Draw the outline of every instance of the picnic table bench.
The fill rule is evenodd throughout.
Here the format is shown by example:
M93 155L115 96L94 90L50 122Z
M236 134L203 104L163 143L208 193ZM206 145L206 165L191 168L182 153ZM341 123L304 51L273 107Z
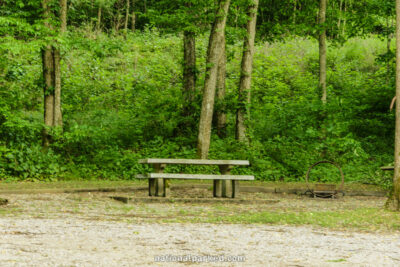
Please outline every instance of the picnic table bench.
M254 176L250 175L232 175L230 172L234 166L246 166L250 165L248 160L212 160L190 159L158 159L150 158L148 159L143 159L139 160L139 163L144 164L150 164L153 168L154 172L150 173L136 175L136 178L141 179L149 179L149 196L166 197L169 193L169 179L190 179L209 180L213 180L213 197L229 197L234 198L237 196L239 189L239 180L254 180ZM163 171L167 164L199 165L218 165L221 174L193 174L171 173L164 173Z
M381 170L386 171L393 171L394 170L394 166L384 166L386 167L381 167Z

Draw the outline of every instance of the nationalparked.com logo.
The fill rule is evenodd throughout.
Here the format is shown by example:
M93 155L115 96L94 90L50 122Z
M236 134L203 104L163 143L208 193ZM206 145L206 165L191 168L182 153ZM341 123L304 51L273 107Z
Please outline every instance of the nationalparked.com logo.
M157 262L243 262L247 261L245 256L237 255L236 256L230 255L159 255L154 257L154 261Z

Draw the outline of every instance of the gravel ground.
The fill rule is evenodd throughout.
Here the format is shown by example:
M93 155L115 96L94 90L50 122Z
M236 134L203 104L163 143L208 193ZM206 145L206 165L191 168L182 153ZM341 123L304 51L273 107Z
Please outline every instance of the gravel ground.
M192 260L203 261L208 259L193 257L206 255L245 256L245 261L240 263L226 262L203 262L201 266L400 266L400 233L384 234L342 232L306 227L273 226L265 225L179 224L145 223L133 223L79 219L70 217L68 218L43 219L37 218L0 218L0 266L177 266L176 262L155 262L155 257L168 255L175 256L192 255ZM184 262L185 266L199 263Z

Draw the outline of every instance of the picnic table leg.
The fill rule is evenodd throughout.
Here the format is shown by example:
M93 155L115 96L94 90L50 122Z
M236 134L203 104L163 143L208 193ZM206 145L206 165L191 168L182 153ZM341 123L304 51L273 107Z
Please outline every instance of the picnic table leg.
M170 193L170 180L168 179L163 179L163 183L164 189L163 189L164 191L164 195L162 196L167 197Z
M151 178L150 178L148 182L149 182L149 196L155 196L156 192L156 188L155 179Z
M164 179L162 178L155 178L154 181L154 191L155 191L153 196L165 197ZM166 165L164 164L153 164L154 171L157 173L163 173L164 169Z
M233 180L220 180L221 184L221 197L230 197L234 198L235 194L234 191L234 187L233 183L236 182ZM219 167L220 169L221 174L225 175L229 175L232 168L232 166L230 165L222 165Z
M239 191L239 181L237 180L232 180L232 192L231 197L234 198L238 195Z
M213 180L213 197L221 197L222 195L222 180Z

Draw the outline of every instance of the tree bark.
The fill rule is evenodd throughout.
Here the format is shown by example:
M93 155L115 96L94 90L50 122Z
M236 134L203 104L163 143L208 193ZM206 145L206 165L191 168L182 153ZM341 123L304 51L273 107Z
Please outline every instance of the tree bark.
M60 30L62 34L63 33L67 30L67 0L60 0L60 16L61 26Z
M53 126L62 126L63 122L62 122L61 99L61 78L60 57L60 53L59 49L53 48L54 82L54 111ZM62 34L66 32L67 28L67 0L60 0L60 6L61 10L60 15L60 20L61 24L60 31Z
M42 51L42 65L43 69L44 87L44 122L46 126L53 126L54 118L54 66L52 48L49 44Z
M222 39L221 52L221 56L219 61L217 79L217 98L219 103L221 104L219 110L217 110L217 135L221 138L226 138L226 120L227 122L226 115L225 106L226 84L226 47L225 34Z
M254 49L254 43L256 28L256 22L258 5L259 1L257 0L253 0L253 2L248 8L248 19L246 27L247 29L247 34L244 41L243 48L243 53L241 67L241 74L239 88L239 106L236 113L236 139L240 141L248 141L246 134L246 123L245 125L246 115L248 120L250 117L250 111L249 107L251 99L251 78L253 61Z
M343 0L340 0L339 3L339 16L337 25L338 31L337 37L340 37L341 31L341 23L342 19L343 7Z
M183 78L184 90L186 105L190 106L194 99L195 88L196 82L196 58L195 37L195 33L191 31L184 31L184 55Z
M125 22L124 26L125 32L126 34L128 29L129 14L130 4L130 0L126 0L126 7Z
M326 58L326 31L325 27L326 17L326 10L327 0L320 0L319 15L318 22L319 20L319 26L323 28L320 33L319 36L319 65L320 69L319 76L319 85L322 92L322 96L321 99L324 104L325 104L327 100L326 81L326 63L327 65Z
M132 0L132 5L131 20L131 30L134 31L135 31L136 27L136 20L135 5L135 0Z
M51 45L46 45L42 50L42 67L44 83L44 124L49 127L53 126L54 118L54 67L52 55L52 50L53 50ZM50 14L49 0L43 0L42 3L44 23L45 27L52 29L52 27L49 22ZM42 144L44 148L47 148L50 142L50 137L47 128L45 127L42 132Z
M342 31L342 36L345 36L346 22L347 11L347 7L346 0L344 0L344 12L343 16Z
M102 11L102 7L100 6L98 7L97 22L96 27L97 31L100 31L101 29L101 23Z
M394 188L394 192L393 196L394 200L394 207L397 212L400 208L400 101L396 101L396 112L395 135L395 150L394 157L395 161L394 168L394 175L393 180ZM400 0L396 0L396 98L400 100Z
M54 79L54 109L53 126L62 126L63 122L62 121L61 100L61 78L60 57L60 51L54 47L53 51Z
M297 24L296 23L296 19L297 5L297 0L294 0L294 1L293 5L294 3L293 10L293 25Z
M216 15L210 35L207 53L205 82L203 92L203 96L200 119L197 151L198 157L205 159L207 158L210 145L211 133L211 129L213 113L215 96L218 65L221 53L221 45L223 34L225 30L226 20L231 0L219 0Z

